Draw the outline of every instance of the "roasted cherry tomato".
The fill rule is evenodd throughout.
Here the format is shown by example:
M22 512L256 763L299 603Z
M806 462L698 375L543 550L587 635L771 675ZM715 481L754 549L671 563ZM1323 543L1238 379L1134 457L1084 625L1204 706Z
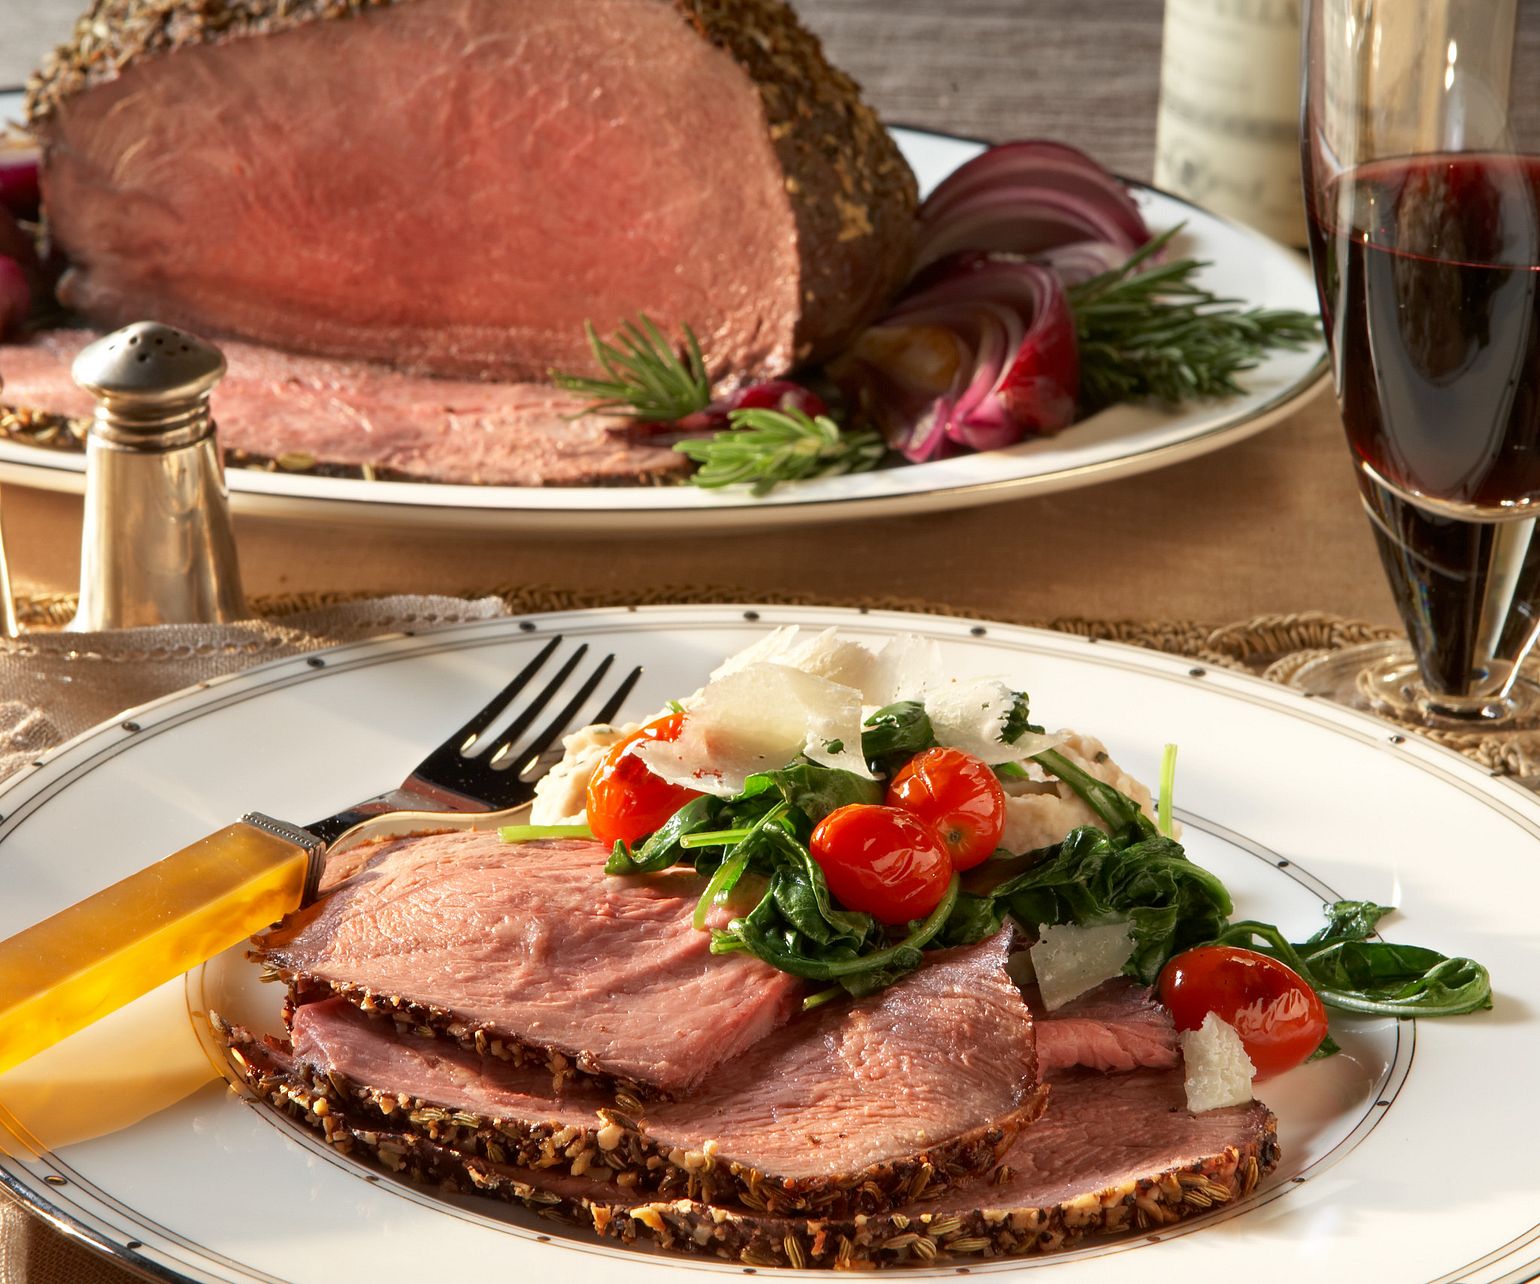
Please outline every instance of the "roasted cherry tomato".
M677 738L683 726L683 715L676 713L654 720L609 748L588 783L586 808L588 823L596 838L610 845L618 840L630 844L657 829L684 804L700 796L698 791L664 781L650 771L632 750L643 739L671 741Z
M810 851L823 870L831 892L847 909L865 911L884 924L899 924L928 915L942 901L954 873L950 856L930 828L911 814L895 807L853 803L830 812L812 831Z
M896 775L887 790L886 803L910 812L931 828L951 856L954 869L962 872L985 861L998 848L1005 821L1005 795L993 770L982 760L959 749L942 746L917 753Z
M1259 1078L1276 1074L1302 1063L1317 1049L1327 1032L1327 1017L1321 1000L1301 976L1282 962L1247 949L1219 945L1194 948L1172 958L1158 976L1158 997L1171 1012L1178 1030L1198 1029L1209 1011L1236 1028Z

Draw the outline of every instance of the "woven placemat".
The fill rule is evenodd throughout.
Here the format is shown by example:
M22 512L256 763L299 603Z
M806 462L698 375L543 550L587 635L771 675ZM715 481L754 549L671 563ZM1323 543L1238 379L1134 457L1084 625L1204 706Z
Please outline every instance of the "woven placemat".
M1065 616L1045 618L997 616L1001 622L1126 643L1250 673L1285 684L1308 661L1354 645L1397 637L1396 630L1321 612L1264 615L1225 624L1192 620L1099 620ZM851 607L945 615L969 615L945 603L890 594L853 600L810 592L766 594L726 585L665 585L638 591L621 588L601 593L577 592L554 585L534 584L453 593L468 600L496 596L515 614L533 614L592 607L714 603L751 601L777 605ZM1492 772L1533 784L1540 776L1540 734L1435 731L1407 728L1472 758ZM362 600L370 595L358 593L308 593L259 597L252 601L253 612L271 618ZM58 628L71 619L77 603L73 594L21 596L16 604L23 627Z

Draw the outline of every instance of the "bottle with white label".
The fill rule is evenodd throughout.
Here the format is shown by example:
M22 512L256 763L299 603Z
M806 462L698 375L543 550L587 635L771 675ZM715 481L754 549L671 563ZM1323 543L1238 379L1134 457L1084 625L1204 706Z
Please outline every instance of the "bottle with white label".
M1284 244L1303 246L1305 235L1299 144L1301 7L1298 0L1166 0L1154 177L1157 186L1254 227Z

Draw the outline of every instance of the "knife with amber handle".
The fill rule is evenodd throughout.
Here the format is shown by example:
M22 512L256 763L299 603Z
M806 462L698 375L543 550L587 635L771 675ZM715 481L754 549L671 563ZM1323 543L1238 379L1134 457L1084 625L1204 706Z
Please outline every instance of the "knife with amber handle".
M373 837L438 827L460 828L499 823L532 799L534 782L556 757L550 750L598 690L615 658L607 654L580 680L573 677L588 648L579 644L498 736L489 734L562 643L552 638L502 691L419 764L398 787L303 828L254 812L0 943L0 1073L314 900L327 853ZM633 668L588 721L611 722L641 675ZM542 729L527 736L530 727L568 687L573 693Z

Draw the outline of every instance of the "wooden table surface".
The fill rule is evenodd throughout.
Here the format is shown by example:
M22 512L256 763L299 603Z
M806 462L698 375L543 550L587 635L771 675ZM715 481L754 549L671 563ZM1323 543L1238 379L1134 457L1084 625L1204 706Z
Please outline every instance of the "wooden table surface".
M324 590L457 591L513 583L555 584L583 597L626 589L661 595L674 586L718 586L748 595L811 590L849 598L900 594L983 616L1237 620L1254 614L1319 609L1391 624L1394 614L1356 494L1334 404L1325 394L1281 425L1211 456L1133 479L953 513L742 536L554 540L520 535L468 535L416 529L384 530L242 518L237 533L248 593ZM802 0L799 9L888 120L989 138L1046 135L1076 143L1130 177L1150 176L1162 7L1150 0ZM73 590L78 572L80 501L10 485L0 501L13 573L21 591ZM76 0L0 2L0 85L18 83L38 52L67 32Z

